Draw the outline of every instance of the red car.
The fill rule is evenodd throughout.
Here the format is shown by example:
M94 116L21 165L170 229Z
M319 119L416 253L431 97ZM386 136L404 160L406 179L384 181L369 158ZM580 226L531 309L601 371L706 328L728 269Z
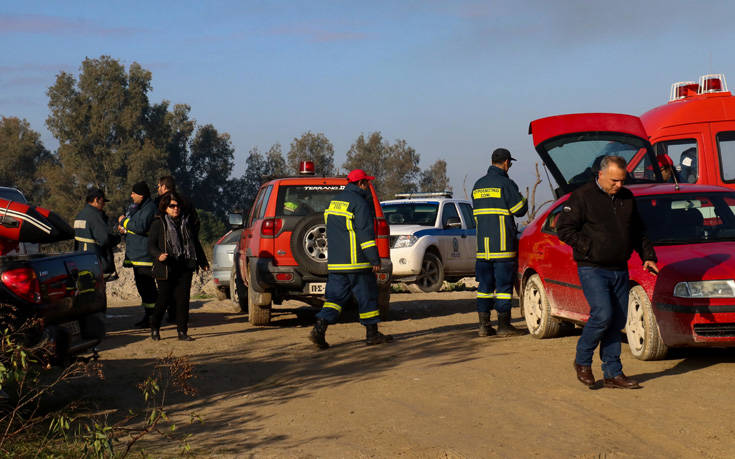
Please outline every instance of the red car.
M723 187L689 184L663 183L643 126L638 118L626 115L606 114L576 114L550 117L533 121L530 127L535 147L559 186L556 191L558 200L526 227L520 239L517 289L521 294L521 305L530 334L538 339L556 336L564 323L583 324L589 319L589 306L583 294L571 248L559 240L556 233L557 220L570 191L596 176L595 164L603 155L614 154L622 156L632 165L639 165L642 159L653 168L629 167L629 188L634 195L649 238L655 245L660 272L657 277L643 270L640 258L635 252L629 261L630 295L626 332L631 353L641 360L663 359L669 347L698 346L735 346L735 213L735 192Z

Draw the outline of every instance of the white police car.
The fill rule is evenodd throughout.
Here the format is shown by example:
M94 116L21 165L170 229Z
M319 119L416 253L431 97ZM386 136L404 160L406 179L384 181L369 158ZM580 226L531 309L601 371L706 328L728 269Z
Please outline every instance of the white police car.
M390 227L390 254L393 267L393 277L396 281L414 283L423 291L428 292L439 291L444 280L453 281L466 276L474 276L475 270L476 249L475 222L470 201L453 199L451 193L416 193L395 195L397 199L381 202L381 206Z

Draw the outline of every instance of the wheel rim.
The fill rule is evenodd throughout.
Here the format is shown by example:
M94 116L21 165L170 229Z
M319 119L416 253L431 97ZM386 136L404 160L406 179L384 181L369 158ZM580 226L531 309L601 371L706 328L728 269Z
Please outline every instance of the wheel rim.
M328 250L326 234L326 225L320 224L321 225L316 225L308 230L305 234L303 247L305 252L309 258L316 262L326 262L328 258Z
M439 268L436 262L433 259L427 258L422 261L422 269L417 282L421 287L425 288L429 288L437 284L440 277Z
M541 291L535 282L529 282L529 283L525 290L524 299L524 311L527 325L532 333L536 332L540 328L543 311L543 300Z
M645 342L645 329L643 308L638 297L634 294L630 294L629 299L628 316L626 324L626 332L628 339L628 343L632 353L635 355L640 355L643 350Z

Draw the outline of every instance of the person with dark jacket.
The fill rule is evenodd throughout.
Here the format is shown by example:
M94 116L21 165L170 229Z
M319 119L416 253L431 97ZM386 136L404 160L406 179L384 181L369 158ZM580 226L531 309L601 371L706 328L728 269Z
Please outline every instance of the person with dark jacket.
M155 309L150 321L152 340L160 340L160 325L167 306L172 298L176 308L178 339L184 341L194 341L188 334L189 300L193 272L199 268L208 270L209 266L196 231L189 217L181 212L182 198L175 192L169 192L160 199L159 210L160 214L152 223L148 239L148 250L153 259L153 274L158 283L158 295Z
M605 387L639 389L638 382L624 375L620 359L621 345L621 331L625 326L627 317L629 286L628 261L634 249L639 254L645 268L653 274L658 273L655 250L645 235L642 221L638 215L633 194L622 186L627 174L625 158L617 156L608 156L603 159L596 179L574 191L563 206L558 225L558 237L573 248L573 258L577 262L579 279L585 296L590 306L590 316L578 341L574 365L579 381L591 387L595 382L591 367L594 352L599 344Z
M139 328L148 328L150 323L149 318L155 307L157 293L155 281L152 272L153 258L148 251L148 233L156 212L155 205L151 199L148 185L144 182L138 182L133 187L131 194L132 204L125 215L119 217L120 232L125 235L126 242L125 259L122 266L133 268L134 277L137 289L141 298L144 316L135 326Z
M116 272L112 249L121 241L120 235L115 231L103 209L106 202L110 202L105 197L104 192L98 188L92 188L87 193L85 205L75 218L74 222L75 240L74 250L95 252L100 258L102 270L108 280L114 280Z
M498 319L497 335L518 335L522 333L511 324L511 301L514 277L517 269L517 231L514 217L522 217L527 211L527 203L525 198L521 195L515 182L509 178L507 173L514 159L506 148L498 148L492 153L490 166L486 175L477 180L472 190L473 214L476 220L476 278L478 282L477 299L477 306L479 322L478 336L491 336L497 334L490 324L490 313L492 308L496 308Z
M347 186L330 203L324 214L327 230L327 238L329 249L327 268L328 276L325 294L325 302L317 317L316 323L309 338L320 350L330 347L325 339L325 333L328 325L336 322L344 306L354 294L358 304L359 320L366 328L366 345L373 345L392 341L392 336L383 334L378 331L379 314L377 298L378 287L375 273L379 272L381 260L378 253L374 231L374 219L373 200L369 182L375 178L367 175L363 170L357 169L349 173Z

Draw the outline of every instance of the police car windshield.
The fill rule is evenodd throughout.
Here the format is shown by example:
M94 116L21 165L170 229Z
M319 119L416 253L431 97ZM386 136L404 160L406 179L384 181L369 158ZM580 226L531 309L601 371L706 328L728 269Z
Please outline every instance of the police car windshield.
M344 185L280 185L278 193L276 216L307 216L316 213L323 213L330 203L345 187Z
M387 203L381 205L385 217L390 225L398 225L403 224L408 225L435 226L439 206L437 202L407 202L405 203Z
M735 240L735 215L733 211L735 207L735 193L719 193L675 194L640 197L636 199L638 211L644 223L646 233L649 239L655 244L684 244L727 241Z

